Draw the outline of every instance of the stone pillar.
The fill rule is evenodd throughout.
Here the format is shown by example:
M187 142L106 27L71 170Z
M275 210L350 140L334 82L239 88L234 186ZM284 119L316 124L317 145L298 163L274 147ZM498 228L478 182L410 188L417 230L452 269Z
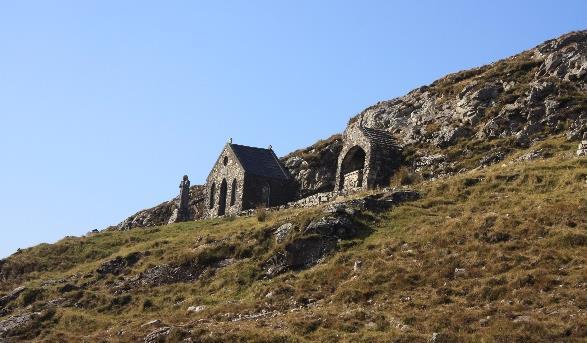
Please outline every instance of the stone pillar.
M577 152L576 152L578 156L587 156L587 133L586 131L583 135L581 143L579 144Z
M187 175L184 175L182 180L179 186L180 190L179 205L177 219L177 221L184 221L189 220L189 211L190 189L190 182Z

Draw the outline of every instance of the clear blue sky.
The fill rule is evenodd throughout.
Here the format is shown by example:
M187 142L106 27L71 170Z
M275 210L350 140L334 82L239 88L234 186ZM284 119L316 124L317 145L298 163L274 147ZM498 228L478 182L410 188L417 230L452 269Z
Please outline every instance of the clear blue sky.
M0 1L0 256L6 256L19 248L57 240L66 235L79 235L114 224L138 210L158 204L176 195L181 175L188 173L193 184L202 183L221 148L230 136L237 143L264 147L271 143L280 156L343 130L348 118L374 102L402 95L447 73L485 64L521 51L565 32L587 28L587 1L143 1L18 1Z

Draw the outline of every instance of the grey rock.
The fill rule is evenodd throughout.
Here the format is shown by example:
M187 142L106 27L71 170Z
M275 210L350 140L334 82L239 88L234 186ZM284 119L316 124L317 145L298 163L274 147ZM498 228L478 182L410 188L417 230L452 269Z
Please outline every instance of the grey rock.
M292 223L286 223L277 228L277 229L274 234L276 242L278 244L283 242L287 237L293 228L294 227Z
M133 266L139 261L143 254L135 252L124 257L120 257L120 256L105 262L97 269L97 273L104 275L107 274L112 274L117 275L121 274L129 267Z
M303 233L306 234L318 234L324 236L338 237L345 239L353 237L357 234L355 226L356 226L348 216L337 214L335 215L329 215L313 221L307 226Z
M501 161L506 157L507 153L507 151L503 149L498 149L491 151L488 153L480 160L479 165L482 167L488 166L492 164L494 164Z
M467 272L465 268L455 268L454 272L454 276L456 277L460 277L468 275L467 274Z
M2 307L6 305L17 298L20 294L26 290L26 287L22 286L16 288L6 295L2 297L0 297L0 307Z
M543 100L544 98L555 90L555 86L553 82L545 81L539 82L537 81L532 83L532 87L528 96L528 101L531 103L535 103Z
M312 236L296 240L286 245L285 249L286 253L285 258L286 262L286 266L296 269L297 268L308 267L318 262L321 258L335 249L337 242L335 238L320 236Z
M147 322L141 325L141 327L154 326L158 326L162 324L162 321L158 319L156 319Z
M0 338L9 337L14 333L23 331L39 317L42 315L38 312L33 313L25 313L13 316L5 320L0 321Z
M192 281L197 279L203 270L200 268L189 266L180 266L160 265L149 269L135 277L131 280L130 285L137 287L138 286L149 287L175 283Z
M470 137L472 133L472 129L465 127L458 127L454 128L448 127L442 127L432 142L437 146L442 148L450 146L455 144L459 140L465 138Z
M206 309L206 306L202 305L198 305L200 306L192 306L188 307L187 312L190 313L198 313Z
M297 198L304 198L318 193L331 192L334 188L339 154L342 148L342 137L339 135L334 135L326 140L320 141L310 147L296 151L286 156L281 159L285 167L294 179L297 186Z
M516 159L518 161L528 161L547 158L552 156L552 153L545 149L538 149L529 152L521 156Z
M522 323L530 322L530 318L531 317L522 315L520 316L516 316L513 320L514 323Z
M337 244L337 238L328 236L313 235L307 237L299 238L292 241L287 244L282 252L279 252L266 261L263 266L267 276L272 277L277 275L287 270L306 268L318 263L321 259L336 248Z
M147 343L160 343L165 342L166 338L170 333L172 328L168 327L163 327L153 331L144 338L144 342Z

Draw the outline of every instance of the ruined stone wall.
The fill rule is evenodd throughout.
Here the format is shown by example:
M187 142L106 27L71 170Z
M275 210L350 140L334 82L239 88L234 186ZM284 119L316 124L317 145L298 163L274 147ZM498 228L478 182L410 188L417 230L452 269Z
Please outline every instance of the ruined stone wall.
M221 187L223 180L226 180L226 190L225 215L235 215L243 210L243 187L245 180L245 174L236 157L230 148L226 145L223 150L211 171L207 179L206 186L206 196L204 209L206 213L206 217L217 217L220 206L221 194ZM233 181L236 180L236 187L234 204L231 206L233 191ZM212 185L214 185L214 194L212 197Z
M359 189L362 187L363 174L363 170L362 169L349 173L347 173L344 178L343 188L346 190Z
M355 190L368 189L388 186L394 170L398 168L401 162L401 153L398 148L390 145L388 137L386 141L378 144L379 140L370 140L363 131L368 129L362 129L357 122L350 124L345 131L343 138L343 147L339 156L337 167L336 182L336 191L347 190L351 188ZM359 147L365 152L365 157L362 172L355 172L349 173L343 169L347 158ZM360 176L362 180L358 186Z
M372 175L372 184L371 188L382 187L388 187L392 176L396 170L400 167L402 160L401 152L396 149L392 149L388 147L382 147L375 145L372 149L372 159L370 162L370 171Z

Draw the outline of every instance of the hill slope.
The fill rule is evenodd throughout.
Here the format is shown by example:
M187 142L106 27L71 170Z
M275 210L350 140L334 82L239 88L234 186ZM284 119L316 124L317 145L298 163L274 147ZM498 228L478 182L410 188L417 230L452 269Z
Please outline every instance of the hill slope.
M436 336L436 341L474 341L587 340L587 184L587 159L573 156L574 145L557 136L527 151L518 151L501 164L413 186L423 197L382 211L346 208L352 215L352 231L329 233L308 230L318 218L332 216L320 208L272 212L264 222L254 217L181 223L162 227L105 232L29 248L2 261L0 268L1 290L6 296L0 299L0 338L48 340L135 341L143 338L218 342L232 340L277 341L426 341ZM280 255L308 264L284 264L276 271ZM311 242L333 234L335 241L319 240L322 250L315 250ZM549 158L527 159L538 151L548 152ZM315 259L306 259L304 251L318 251ZM303 250L294 250L302 242Z
M528 147L534 142L555 134L564 134L568 140L577 141L587 126L587 30L570 33L509 58L481 67L448 75L427 86L420 87L401 97L381 102L369 107L353 118L351 122L362 116L365 126L388 130L402 145L406 153L406 165L418 169L427 178L450 174L498 162L520 147ZM283 161L300 185L300 195L306 195L333 188L336 170L336 161L341 148L340 137L336 135L327 140L284 157Z
M405 167L391 182L393 190L359 194L314 208L259 212L256 216L197 221L161 226L174 208L171 201L131 217L123 227L28 248L0 261L0 341L34 340L39 341L274 341L289 342L318 341L410 341L423 342L482 341L583 341L587 339L587 159L574 153L587 116L585 47L587 32L571 33L515 57L470 71L453 74L400 98L380 103L360 113L369 126L388 129L404 144ZM330 188L341 137L335 136L287 156L283 160L300 185L300 197ZM193 187L194 209L203 189Z
M577 31L548 41L532 49L485 66L448 75L428 85L414 90L404 96L381 102L369 107L350 120L354 121L362 116L365 126L387 130L393 134L406 152L404 164L418 171L426 178L448 175L499 162L512 152L555 134L564 134L568 141L578 141L587 126L587 31ZM342 147L341 135L337 134L306 148L295 151L282 158L282 162L296 181L300 198L321 192L333 190L338 156ZM172 201L133 215L118 225L118 229L166 224L176 204ZM194 188L192 198L201 199L204 188ZM194 212L198 205L193 203Z

